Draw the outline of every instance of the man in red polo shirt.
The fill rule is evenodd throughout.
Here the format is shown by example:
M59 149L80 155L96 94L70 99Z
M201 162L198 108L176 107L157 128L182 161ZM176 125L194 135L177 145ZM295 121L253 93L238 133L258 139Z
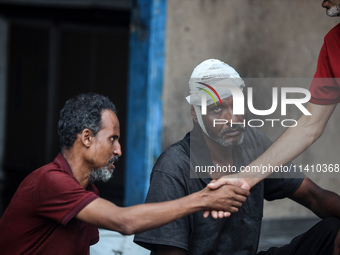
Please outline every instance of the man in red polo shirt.
M58 129L61 147L61 152L53 162L34 171L21 183L13 198L0 221L0 254L17 254L81 255L89 253L89 246L97 242L99 238L97 227L101 227L119 232L123 234L131 234L154 228L195 212L206 209L218 209L230 212L236 212L249 195L249 191L231 186L224 186L216 191L206 189L188 196L172 201L161 203L146 204L123 208L119 207L104 199L99 198L97 188L90 182L97 179L108 180L115 168L114 164L122 153L119 141L120 133L119 123L114 105L107 98L96 94L91 93L80 95L67 101L60 114Z

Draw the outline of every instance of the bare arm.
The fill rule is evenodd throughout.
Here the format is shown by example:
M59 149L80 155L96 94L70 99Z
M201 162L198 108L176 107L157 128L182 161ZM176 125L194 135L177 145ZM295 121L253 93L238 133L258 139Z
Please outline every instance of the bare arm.
M296 127L288 128L273 144L267 151L248 166L253 166L266 165L277 166L284 165L291 161L303 152L321 136L328 121L336 106L336 104L330 105L319 105L308 103L307 108L312 115L310 116L302 115L298 121L298 125Z
M318 216L322 218L332 217L336 217L340 218L340 196L333 192L323 189L317 185L308 178L305 178L300 186L290 198L295 201L308 208L312 211Z
M249 167L260 166L277 166L284 165L291 161L298 156L304 151L321 136L326 125L336 106L336 104L330 105L319 105L308 103L307 106L308 111L313 115L310 116L302 115L298 121L298 126L289 128L260 156L260 157L247 166ZM212 184L208 184L209 188L217 188L222 185L229 184L235 185L236 184L246 182L252 187L262 180L270 175L269 171L267 174L253 174L247 173L239 174L237 178L241 178L241 181L232 180L236 178L228 178L228 176L223 177Z
M167 202L143 204L129 207L119 207L104 199L98 198L89 204L77 214L76 218L85 222L101 227L119 232L128 235L158 227L192 213L203 210L221 210L229 212L237 212L239 208L249 195L249 191L233 186L224 186L219 189L213 191L207 188L203 190L182 198Z

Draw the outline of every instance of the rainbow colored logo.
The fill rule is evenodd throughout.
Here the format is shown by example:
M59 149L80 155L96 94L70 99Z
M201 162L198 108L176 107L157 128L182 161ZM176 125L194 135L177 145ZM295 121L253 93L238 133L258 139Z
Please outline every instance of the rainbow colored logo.
M221 105L222 107L222 102L220 97L216 90L211 86L207 84L200 82L196 82L207 87L212 91L213 91L218 98ZM213 100L215 104L216 107L217 105L217 103L213 96L211 92L210 92L206 89L198 87L197 88L205 92L210 95L210 96Z

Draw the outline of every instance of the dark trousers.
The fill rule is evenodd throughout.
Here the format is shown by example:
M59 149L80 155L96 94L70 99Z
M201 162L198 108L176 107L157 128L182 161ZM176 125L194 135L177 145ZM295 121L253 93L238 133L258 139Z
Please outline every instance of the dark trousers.
M334 241L340 228L340 220L332 217L321 221L306 232L296 237L288 244L281 247L275 247L271 248L266 251L262 251L257 254L260 255L332 255L334 246Z

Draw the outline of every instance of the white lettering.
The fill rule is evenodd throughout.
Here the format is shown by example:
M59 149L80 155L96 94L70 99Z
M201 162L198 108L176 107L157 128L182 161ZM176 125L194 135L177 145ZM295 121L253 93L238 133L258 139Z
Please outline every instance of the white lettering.
M272 90L272 105L270 109L264 110L259 110L254 108L253 103L253 90L250 86L248 89L248 107L249 109L253 114L261 116L268 115L272 114L277 109L278 99L277 101L278 94L277 89L275 86Z
M302 103L306 103L310 100L311 96L310 91L304 88L290 88L284 87L282 88L281 89L281 115L286 115L286 108L287 104L294 104L301 110L304 115L311 115L311 114L302 104ZM287 93L300 93L305 94L305 97L300 99L287 99Z

